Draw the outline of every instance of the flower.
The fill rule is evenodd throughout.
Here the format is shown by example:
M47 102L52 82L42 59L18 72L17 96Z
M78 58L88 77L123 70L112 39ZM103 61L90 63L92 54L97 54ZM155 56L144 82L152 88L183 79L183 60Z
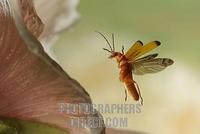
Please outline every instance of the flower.
M61 128L70 133L87 133L87 129L85 128L76 129L65 123L73 117L93 118L94 117L101 119L101 115L97 113L93 114L65 114L60 111L59 103L70 103L74 104L85 103L92 103L88 93L85 90L78 82L70 77L44 50L39 40L44 40L58 32L68 27L74 21L69 21L66 26L57 27L60 21L50 21L57 17L59 18L60 13L55 5L60 5L64 11L65 6L60 3L65 3L73 0L44 1L45 7L50 5L51 9L50 14L54 16L49 17L44 24L37 14L33 5L33 1L29 0L2 0L0 3L0 23L1 27L0 32L0 86L0 117L7 120L28 121L47 124L51 126L56 126L57 128ZM103 121L102 126L93 129L89 128L90 132L104 133ZM11 128L16 127L16 131L22 131L16 126L11 126ZM38 0L35 0L37 6ZM42 9L42 3L39 7ZM69 17L69 19L74 19L73 17ZM45 32L40 36L43 31ZM67 6L68 9L71 6ZM7 124L3 122L4 125ZM69 12L69 10L65 10Z

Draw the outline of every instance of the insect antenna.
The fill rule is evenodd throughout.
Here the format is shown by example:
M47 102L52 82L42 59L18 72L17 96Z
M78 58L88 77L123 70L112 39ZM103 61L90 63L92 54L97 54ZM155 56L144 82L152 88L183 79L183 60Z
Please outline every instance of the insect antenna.
M115 45L114 38L114 34L112 32L112 39L113 47L113 51L115 51Z
M111 51L108 52L110 52L113 51L111 45L108 40L101 32L96 31L94 31L98 33L105 39L109 46L111 50ZM109 50L107 49L108 50L105 49L103 49L107 51Z
M108 51L110 53L111 53L113 52L105 48L103 48L103 50Z

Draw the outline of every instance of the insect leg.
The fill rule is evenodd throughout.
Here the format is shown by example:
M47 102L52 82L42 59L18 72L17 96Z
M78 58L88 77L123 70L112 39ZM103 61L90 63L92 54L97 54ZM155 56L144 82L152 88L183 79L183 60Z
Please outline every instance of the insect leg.
M127 92L125 88L125 101L127 101Z
M137 87L138 92L141 100L141 105L143 105L143 101L144 102L139 88L138 84L134 81L134 82Z
M122 54L124 54L124 46L122 46Z
M111 50L115 51L115 43L114 38L114 34L112 32L112 37L113 45L113 49Z

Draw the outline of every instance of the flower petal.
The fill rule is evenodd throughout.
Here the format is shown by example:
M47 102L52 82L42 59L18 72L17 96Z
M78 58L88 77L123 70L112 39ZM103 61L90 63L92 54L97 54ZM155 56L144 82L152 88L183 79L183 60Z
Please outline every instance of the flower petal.
M0 117L14 118L22 120L31 120L49 124L72 131L76 130L65 123L70 120L71 117L100 117L96 114L92 115L78 114L64 114L60 112L59 105L61 103L91 103L91 100L88 94L79 83L67 75L63 69L53 60L46 54L40 43L35 37L38 37L41 32L42 26L38 18L36 23L32 23L29 19L22 19L20 11L23 5L19 6L18 0L2 0L0 3L0 23L1 27L0 32L0 80ZM100 127L95 130L103 133L105 129ZM79 129L85 134L86 129ZM28 13L23 11L23 16ZM30 9L28 15L32 14ZM19 1L23 4L23 0ZM31 8L33 6L27 6ZM25 21L27 25L24 24Z

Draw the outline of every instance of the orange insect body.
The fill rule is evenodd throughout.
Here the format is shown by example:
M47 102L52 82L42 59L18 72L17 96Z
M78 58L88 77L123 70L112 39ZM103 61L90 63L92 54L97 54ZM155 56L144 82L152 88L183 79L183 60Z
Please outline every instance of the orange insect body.
M141 41L137 41L124 55L124 48L122 45L122 52L117 52L115 51L114 38L114 34L112 34L112 38L113 42L112 47L111 45L107 39L102 33L98 32L107 42L110 48L110 50L103 48L103 49L107 51L111 54L108 58L115 58L118 64L118 68L120 69L120 75L119 73L120 79L119 77L120 81L124 83L126 88L131 96L137 101L141 98L141 104L143 104L143 100L141 96L139 88L137 84L133 79L132 73L136 74L137 75L143 75L149 73L155 73L161 71L167 67L168 66L173 64L173 60L166 58L155 58L159 55L157 53L155 54L151 54L144 57L140 58L139 57L152 50L160 45L160 41L153 41L143 46L143 44ZM127 96L126 94L125 100L126 100ZM126 93L126 89L125 92Z
M114 52L113 56L114 55L115 55L114 57L116 60L118 64L118 68L120 68L120 72L119 76L120 76L119 78L122 83L123 81L125 85L131 95L132 97L133 95L134 100L139 100L139 93L138 93L136 84L134 80L133 81L132 70L132 65L129 63L127 62L129 61L124 54L123 54L119 52Z

